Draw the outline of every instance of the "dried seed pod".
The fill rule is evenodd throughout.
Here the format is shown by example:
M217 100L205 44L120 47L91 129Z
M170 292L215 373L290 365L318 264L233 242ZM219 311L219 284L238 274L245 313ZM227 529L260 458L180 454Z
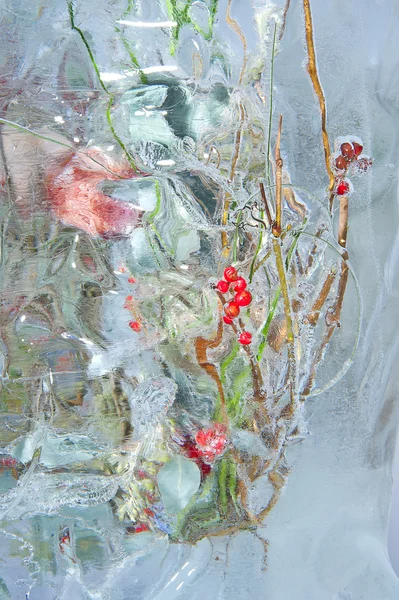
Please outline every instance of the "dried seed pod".
M287 325L285 317L273 319L268 332L267 340L269 345L276 353L280 352L282 347L286 340L287 336Z
M365 157L358 160L355 165L355 169L361 172L366 172L371 168L372 164L372 160L368 158Z

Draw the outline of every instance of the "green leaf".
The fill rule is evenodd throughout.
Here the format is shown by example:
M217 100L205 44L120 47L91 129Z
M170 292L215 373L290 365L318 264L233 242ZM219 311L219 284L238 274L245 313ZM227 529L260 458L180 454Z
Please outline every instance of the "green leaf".
M167 463L160 469L157 479L158 486L166 512L174 514L179 512L189 504L190 500L199 489L201 477L199 468L193 461L180 457L176 457Z

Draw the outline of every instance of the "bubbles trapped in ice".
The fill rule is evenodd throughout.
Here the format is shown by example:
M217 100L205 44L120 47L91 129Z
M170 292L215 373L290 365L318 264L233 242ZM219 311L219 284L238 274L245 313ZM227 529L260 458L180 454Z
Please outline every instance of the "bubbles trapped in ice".
M173 380L165 377L152 378L141 384L137 387L129 398L132 414L132 423L137 437L141 437L149 429L154 428L157 424L161 423L169 409L172 405L176 396L177 386Z

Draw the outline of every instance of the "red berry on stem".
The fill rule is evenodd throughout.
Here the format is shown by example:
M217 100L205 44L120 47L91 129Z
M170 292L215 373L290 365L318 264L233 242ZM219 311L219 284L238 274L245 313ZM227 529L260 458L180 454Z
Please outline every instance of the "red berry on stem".
M225 281L224 280L220 280L216 285L216 287L221 293L225 293L227 292L229 288L229 284Z
M244 331L240 334L238 342L243 345L247 345L251 344L252 340L252 334L246 331Z
M129 326L133 331L138 332L141 330L141 326L139 322L135 321L130 321L129 324Z
M337 169L342 170L346 170L347 168L347 163L343 156L341 155L337 157L337 158L335 161L335 165Z
M238 277L236 281L235 280L234 285L233 287L234 291L239 292L243 291L247 286L247 284L246 280L242 277Z
M238 304L236 302L232 301L227 304L224 309L227 316L231 318L232 319L238 316L240 312L240 308Z
M247 290L243 290L235 295L234 299L235 303L237 303L238 306L243 307L247 306L251 303L252 299L252 294Z
M363 146L360 144L356 142L353 142L352 144L353 146L355 155L358 156L362 153L363 149Z
M224 279L228 282L232 282L237 280L238 276L237 270L232 266L228 266L224 271Z
M135 283L135 279L133 277L129 277L128 279L128 283L134 284Z
M338 184L337 189L337 195L346 195L349 191L350 188L348 183L346 181L342 181Z
M352 160L354 158L355 154L352 144L351 144L347 142L340 145L341 152L344 158L348 160Z
M233 323L233 319L227 316L225 316L224 315L223 320L226 324L231 324Z

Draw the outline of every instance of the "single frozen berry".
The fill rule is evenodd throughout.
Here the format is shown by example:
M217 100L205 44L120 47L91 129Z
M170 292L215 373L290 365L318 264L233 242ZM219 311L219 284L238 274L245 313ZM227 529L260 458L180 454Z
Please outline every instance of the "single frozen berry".
M244 331L240 334L238 342L243 345L247 345L251 344L252 340L252 334L246 331Z
M141 330L141 326L139 322L135 321L130 321L129 324L129 326L133 331L138 332Z
M125 302L123 308L130 310L132 309L133 301L133 297L134 296L130 295L125 298Z
M350 188L348 183L346 181L342 181L338 184L337 189L337 195L346 195L349 191Z
M354 142L352 143L355 155L358 156L362 153L363 149L363 146L360 144L356 142Z
M227 316L224 316L223 319L224 323L229 324L229 325L233 323L233 319Z
M238 277L234 284L233 288L235 292L240 292L244 290L247 286L247 284L246 280L242 277Z
M352 144L351 144L347 142L340 145L341 152L344 158L348 160L352 160L354 158L355 154Z
M234 301L238 306L243 307L247 306L251 303L252 299L252 294L247 290L243 290L235 295L234 300Z
M232 319L238 316L240 312L240 308L238 304L236 302L232 301L226 305L224 309L227 317L231 318Z
M335 163L336 168L340 170L346 170L347 168L347 163L343 156L341 155L336 158Z
M141 523L135 527L135 533L140 533L149 531L149 528L147 524L143 523Z
M135 283L135 279L133 277L129 277L128 279L128 283L134 284Z
M216 287L221 293L225 293L227 292L229 288L229 284L225 281L224 280L220 280L216 285Z
M238 276L237 270L232 266L228 266L224 271L224 279L228 282L232 282L237 280Z

